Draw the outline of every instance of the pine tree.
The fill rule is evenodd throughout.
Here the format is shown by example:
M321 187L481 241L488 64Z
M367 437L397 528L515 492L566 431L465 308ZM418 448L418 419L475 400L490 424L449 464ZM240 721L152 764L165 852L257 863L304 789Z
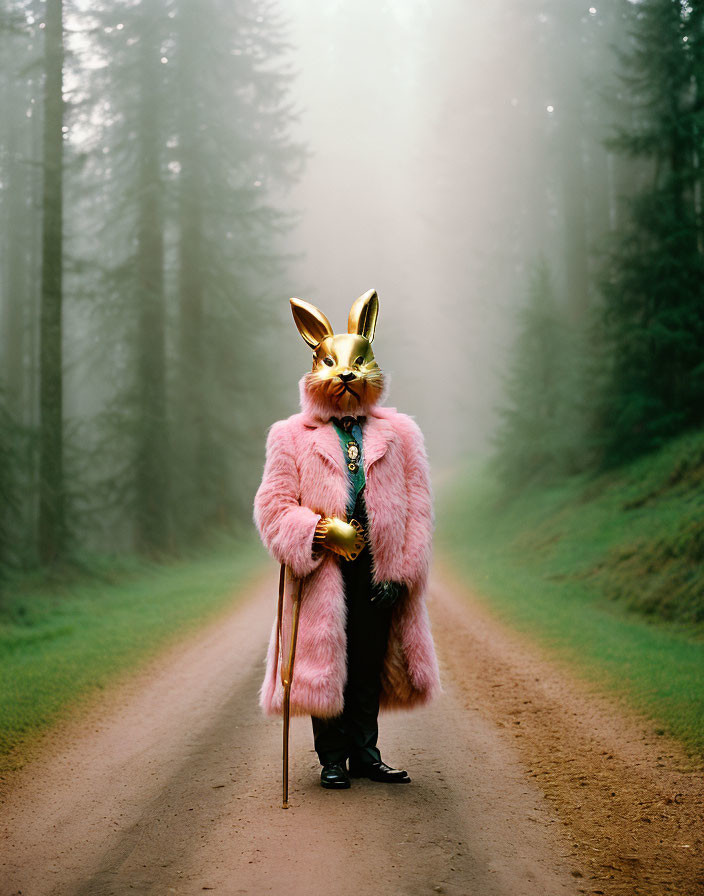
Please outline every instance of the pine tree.
M0 395L0 437L2 457L0 516L8 537L1 561L25 567L35 565L38 557L39 467L39 321L43 282L42 247L44 219L44 99L47 45L44 26L46 10L37 0L16 0L0 3L0 117L5 125L0 131ZM47 426L42 432L46 447Z
M169 5L153 0L133 4L115 3L85 11L79 23L90 40L78 66L84 71L79 117L84 164L67 186L72 204L69 235L75 248L67 311L76 335L68 388L80 435L71 474L80 481L81 500L75 502L74 526L84 544L135 547L148 554L163 552L169 541L169 431L166 389L167 359L165 220L167 114L165 110L168 74L161 60L169 32Z
M213 525L250 512L247 478L252 472L245 451L261 410L257 398L275 378L275 368L260 355L259 342L270 325L270 307L267 296L283 267L276 239L288 222L271 199L296 177L304 154L286 135L292 115L287 99L289 80L279 61L285 47L282 24L273 3L251 0L233 5L222 0L180 1L176 5L174 46L170 61L173 65L174 147L172 165L177 237L175 248L178 282L178 348L174 381L177 479L174 516L178 518L183 537L191 540Z
M41 317L40 322L40 372L39 553L43 562L50 563L58 559L64 551L66 535L65 516L65 489L63 465L63 336L62 315L63 293L63 123L64 119L63 76L64 47L62 0L46 0L44 78L43 198Z
M278 210L281 192L300 166L303 154L287 137L289 80L279 58L285 48L274 5L255 0L233 6L221 0L144 0L109 4L93 10L93 33L105 64L94 66L85 129L94 132L81 190L94 199L85 205L81 228L94 221L95 243L83 237L87 268L98 272L91 310L93 331L83 341L97 346L89 365L102 401L83 443L89 445L95 507L83 509L83 517L124 533L128 520L134 525L134 545L147 553L194 542L214 526L250 516L249 482L259 473L259 459L248 456L262 414L261 399L276 372L258 356L261 336L270 326L270 297L284 266L278 241L288 217Z
M518 329L510 357L510 364L504 387L504 406L499 409L500 422L494 438L494 467L507 486L523 484L530 480L546 481L572 471L575 465L576 421L581 417L579 403L572 391L574 364L573 341L565 318L566 312L556 301L550 271L544 258L535 263L530 278L527 302L518 315Z
M136 298L139 311L135 377L139 399L136 425L136 506L137 540L143 551L162 550L168 543L169 478L168 471L169 426L166 387L165 239L164 228L164 161L163 91L159 90L162 62L160 25L164 6L159 0L143 0L141 7L141 33L139 39L137 133L137 195Z
M608 145L629 157L650 163L650 184L629 202L630 216L609 259L604 278L604 327L613 361L609 387L604 399L602 426L606 459L618 461L658 445L684 428L704 423L704 252L701 185L701 159L704 109L701 79L704 63L704 37L701 8L671 0L647 0L632 6L632 49L621 54L624 90L631 97L634 125L617 133Z

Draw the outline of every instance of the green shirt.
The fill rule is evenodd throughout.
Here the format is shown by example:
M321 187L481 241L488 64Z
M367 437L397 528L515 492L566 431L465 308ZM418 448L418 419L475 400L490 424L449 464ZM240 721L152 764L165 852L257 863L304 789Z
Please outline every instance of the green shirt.
M332 418L332 422L338 434L343 452L343 457L348 476L349 486L349 496L346 510L348 522L353 514L357 499L365 484L365 479L363 467L363 443L362 430L360 424L356 422L351 426L350 431L346 432L337 418Z

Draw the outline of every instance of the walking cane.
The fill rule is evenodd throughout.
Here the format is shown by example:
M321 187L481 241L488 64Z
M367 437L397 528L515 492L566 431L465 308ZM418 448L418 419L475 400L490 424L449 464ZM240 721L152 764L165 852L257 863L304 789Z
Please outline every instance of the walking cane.
M283 658L283 617L286 567L283 562L280 567L278 608L277 615L277 657L280 651L281 680L284 688L283 707L283 796L282 809L289 809L288 800L289 733L290 723L290 694L293 675L299 615L303 583L303 578L299 579L292 609L292 622L288 661L284 667Z

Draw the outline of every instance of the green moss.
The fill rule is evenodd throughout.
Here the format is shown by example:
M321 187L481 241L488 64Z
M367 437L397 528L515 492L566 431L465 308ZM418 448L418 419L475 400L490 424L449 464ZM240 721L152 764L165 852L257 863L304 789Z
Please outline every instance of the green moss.
M704 623L704 516L682 518L676 531L655 537L642 537L620 543L610 549L597 575L606 595L643 614L671 621L680 621L700 626Z
M19 765L37 735L78 704L122 674L129 673L168 644L215 617L238 599L244 584L265 560L260 546L250 538L222 543L216 550L202 556L164 565L136 560L128 564L103 562L96 568L78 575L64 571L50 582L42 582L36 576L19 580L4 594L0 612L0 768Z
M597 476L578 476L555 484L506 495L485 467L474 466L438 504L438 542L504 621L530 634L558 656L567 659L581 675L619 693L697 751L704 752L704 501L702 486L704 463L704 433L691 433L632 465Z

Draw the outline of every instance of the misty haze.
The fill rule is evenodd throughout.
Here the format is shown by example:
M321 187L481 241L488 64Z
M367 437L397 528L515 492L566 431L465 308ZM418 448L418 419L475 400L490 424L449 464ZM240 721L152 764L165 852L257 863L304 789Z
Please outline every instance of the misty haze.
M0 800L8 821L0 871L2 893L165 892L391 894L702 893L701 873L704 731L704 4L693 0L508 0L504 4L436 0L0 0ZM351 677L352 566L366 551L369 598L391 608L379 660L380 744L410 775L410 788L380 788L383 777L354 780L349 796L321 793L316 756L322 723L298 698L306 674L332 687L328 667L308 664L309 632L344 652ZM275 680L289 646L291 813L280 813L281 733L260 679ZM444 691L430 696L435 647ZM419 705L413 714L383 712L395 702ZM378 401L374 354L387 388ZM368 660L374 637L359 623ZM293 674L300 611L299 679ZM352 503L332 506L349 483Z

